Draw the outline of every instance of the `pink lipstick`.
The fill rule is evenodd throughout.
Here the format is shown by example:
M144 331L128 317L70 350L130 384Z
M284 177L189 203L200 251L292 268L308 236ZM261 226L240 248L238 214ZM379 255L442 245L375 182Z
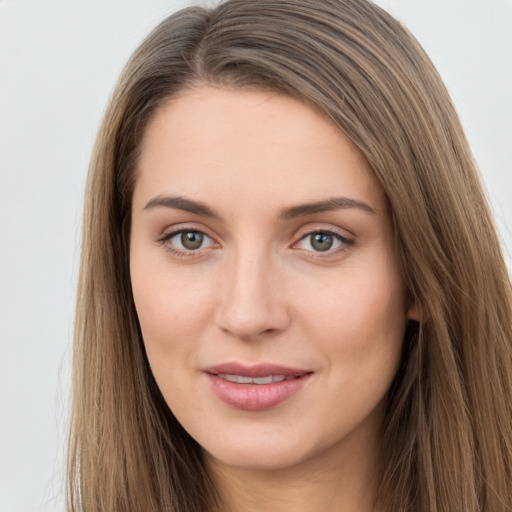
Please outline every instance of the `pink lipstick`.
M270 409L285 401L300 390L313 373L309 370L299 369L270 364L263 364L252 366L247 366L237 363L225 363L204 369L216 396L227 404L238 409L253 411L258 411Z

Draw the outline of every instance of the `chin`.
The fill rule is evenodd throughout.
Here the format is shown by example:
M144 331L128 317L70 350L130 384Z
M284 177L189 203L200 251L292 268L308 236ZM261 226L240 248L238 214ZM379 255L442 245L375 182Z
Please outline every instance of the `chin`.
M207 446L204 448L207 459L216 465L235 467L241 470L264 471L278 471L300 466L303 463L314 459L327 450L329 443L314 442L314 436L310 435L303 436L293 435L289 432L282 436L267 436L259 440L253 435L244 436L241 440L232 437L224 443L214 443L210 451Z
M259 446L254 446L250 449L236 448L232 448L221 453L216 453L206 452L207 459L214 465L227 466L241 470L260 471L266 472L271 471L280 471L292 468L298 466L307 459L306 453L299 453L295 450L277 450Z

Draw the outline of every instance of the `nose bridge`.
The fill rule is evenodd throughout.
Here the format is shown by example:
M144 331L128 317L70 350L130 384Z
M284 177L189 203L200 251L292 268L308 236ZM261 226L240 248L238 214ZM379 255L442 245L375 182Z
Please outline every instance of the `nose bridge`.
M288 317L285 302L279 289L279 271L271 254L262 247L247 246L241 247L235 251L227 267L226 274L222 280L223 284L218 319L219 326L224 330L239 338L246 339L253 338L264 333L276 332L285 328L288 323Z

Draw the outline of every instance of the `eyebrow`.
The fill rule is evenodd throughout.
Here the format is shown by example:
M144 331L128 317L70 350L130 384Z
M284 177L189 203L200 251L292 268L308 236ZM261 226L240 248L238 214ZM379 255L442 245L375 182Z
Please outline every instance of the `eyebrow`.
M297 217L311 215L317 213L337 210L342 209L357 209L370 214L375 214L376 210L367 204L361 201L344 197L336 197L321 201L295 206L281 210L279 217L282 220L289 220Z
M192 213L198 215L217 219L221 217L216 213L203 203L180 196L163 196L159 195L151 199L143 209L146 210L162 207L176 209Z
M317 213L337 210L342 209L357 209L370 214L375 214L376 210L367 204L361 201L344 197L334 197L326 200L294 206L280 210L278 217L281 220L290 220L298 217L310 215ZM151 199L143 209L148 210L161 207L176 209L202 216L218 219L221 217L214 211L204 203L179 196L164 196L160 195Z

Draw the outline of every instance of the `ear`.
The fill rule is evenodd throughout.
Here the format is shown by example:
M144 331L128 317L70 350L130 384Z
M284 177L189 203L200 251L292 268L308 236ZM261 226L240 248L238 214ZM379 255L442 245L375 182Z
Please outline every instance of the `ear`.
M415 299L411 298L408 308L407 312L407 316L409 320L414 320L418 322L420 321L420 310Z

